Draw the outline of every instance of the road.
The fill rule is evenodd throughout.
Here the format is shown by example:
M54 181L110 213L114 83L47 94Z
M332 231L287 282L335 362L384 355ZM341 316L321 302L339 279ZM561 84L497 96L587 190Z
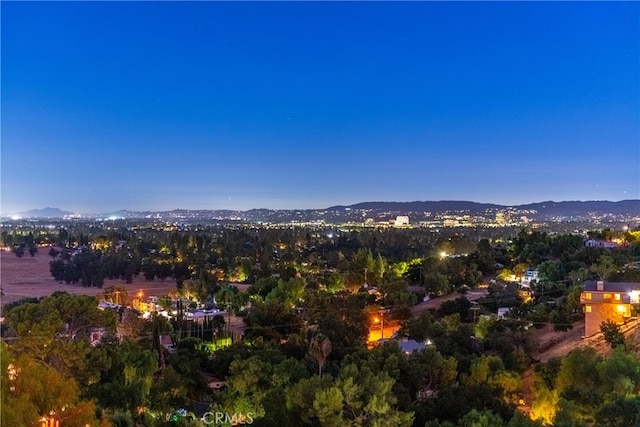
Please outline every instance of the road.
M413 317L419 316L423 311L430 309L438 309L442 303L446 301L453 300L460 297L466 297L470 301L474 301L479 299L484 296L486 296L488 292L487 290L480 289L476 290L470 291L465 294L454 293L450 294L440 297L436 297L424 302L419 303L411 308L411 313Z

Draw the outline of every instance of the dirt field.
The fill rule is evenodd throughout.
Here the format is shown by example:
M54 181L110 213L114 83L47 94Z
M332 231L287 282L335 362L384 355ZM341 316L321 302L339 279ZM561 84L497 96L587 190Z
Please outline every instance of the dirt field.
M50 248L40 248L33 258L27 252L21 259L10 252L0 251L0 286L2 293L0 300L2 305L27 297L40 297L49 295L56 291L63 291L78 295L95 295L103 291L98 288L84 287L78 284L72 285L55 281L49 271L49 263L52 259L48 253ZM114 285L123 286L128 290L129 298L133 298L141 289L145 296L160 296L165 295L169 292L176 289L175 281L171 279L164 281L156 280L149 282L140 277L136 277L131 284L126 284L124 280L105 280L103 288Z

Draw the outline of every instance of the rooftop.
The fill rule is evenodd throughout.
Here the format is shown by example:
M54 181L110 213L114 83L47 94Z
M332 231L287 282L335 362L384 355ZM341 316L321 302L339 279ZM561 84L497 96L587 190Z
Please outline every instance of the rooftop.
M621 292L640 291L640 283L634 282L611 282L603 281L604 286L603 290L606 291L617 292ZM598 281L588 281L584 283L584 291L597 291L597 285Z

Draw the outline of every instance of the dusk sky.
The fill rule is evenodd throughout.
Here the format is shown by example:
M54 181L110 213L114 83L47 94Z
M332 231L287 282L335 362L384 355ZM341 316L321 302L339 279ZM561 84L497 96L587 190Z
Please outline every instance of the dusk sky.
M368 201L463 200L511 205L550 200L619 200L640 198L640 2L569 2L402 2L257 2L1 2L1 212L6 214L50 206L76 212L95 213L119 210L317 208Z

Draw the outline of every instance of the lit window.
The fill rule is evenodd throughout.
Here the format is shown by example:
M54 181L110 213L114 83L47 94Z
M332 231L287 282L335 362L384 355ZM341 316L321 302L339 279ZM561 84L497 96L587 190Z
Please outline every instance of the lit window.
M585 293L585 299L587 300L591 300L592 298L592 294L590 293Z
M614 296L616 301L619 301L621 297L622 296L618 293L617 292Z
M618 311L622 313L626 312L626 308L623 304L617 306Z
M592 311L592 307L590 305L586 305L585 308L585 312L587 313L591 313Z
M603 297L605 299L611 299L611 297L612 297L610 293L605 293Z

